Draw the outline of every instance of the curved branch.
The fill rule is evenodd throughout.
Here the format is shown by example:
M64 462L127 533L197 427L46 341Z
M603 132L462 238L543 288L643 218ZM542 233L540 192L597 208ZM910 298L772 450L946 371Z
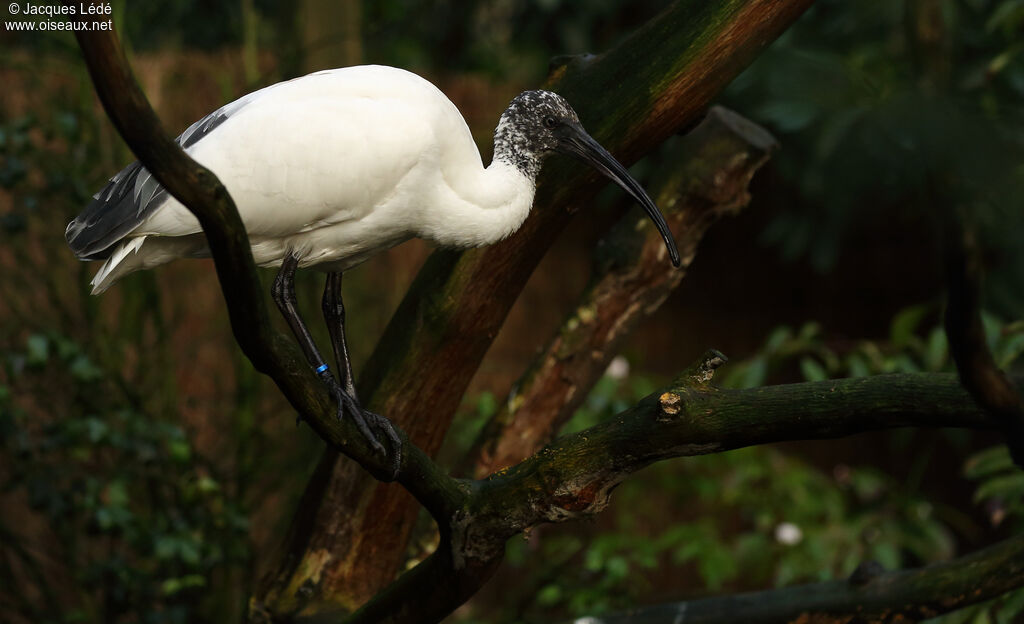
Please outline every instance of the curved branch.
M646 607L608 616L577 619L576 624L722 624L737 622L757 624L868 622L897 623L931 618L991 599L1024 585L1024 536L1017 537L950 561L918 569L879 573L866 576L856 573L849 579Z
M272 378L293 407L327 444L351 457L375 475L388 475L386 460L374 452L349 419L338 421L327 392L305 363L294 341L273 329L265 303L265 298L253 260L246 232L231 196L213 173L190 158L166 132L134 78L120 42L113 31L77 30L75 34L96 90L110 119L139 160L167 190L198 218L208 242L237 342L256 368ZM458 485L403 436L403 462L398 480L434 514L448 518L464 496ZM86 15L78 15L76 19L88 21Z
M979 252L973 235L968 229L948 236L946 262L948 285L948 300L945 318L945 329L950 348L961 382L978 404L1002 421L1011 455L1018 466L1024 469L1024 401L1005 373L998 368L988 347L981 316L980 290L981 272Z

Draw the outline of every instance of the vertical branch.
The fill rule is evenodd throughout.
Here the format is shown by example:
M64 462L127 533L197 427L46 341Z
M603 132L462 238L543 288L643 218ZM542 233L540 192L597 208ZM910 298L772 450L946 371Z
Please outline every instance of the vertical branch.
M1024 468L1024 402L1006 375L998 368L988 347L981 316L981 279L980 252L973 232L966 228L961 232L948 236L946 265L948 284L948 300L945 318L945 327L951 353L956 365L961 382L978 404L1003 423L1008 447L1015 462L1019 467Z

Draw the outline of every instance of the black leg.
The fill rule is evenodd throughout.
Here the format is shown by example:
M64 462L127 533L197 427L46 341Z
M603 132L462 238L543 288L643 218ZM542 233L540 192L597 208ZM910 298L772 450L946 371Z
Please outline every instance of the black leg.
M342 272L332 272L327 275L322 301L322 310L330 335L339 377L345 390L354 397L356 396L353 374L351 369L345 335L345 311L342 296Z
M330 335L339 377L346 393L358 403L353 374L348 352L345 333L345 311L342 296L342 272L332 272L327 275L322 301L322 310ZM401 459L401 440L388 419L367 410L361 410L367 422L391 441L393 450L392 459L393 477L397 476Z
M308 361L316 369L318 369L325 363L298 311L294 288L294 276L299 260L294 256L289 254L283 261L272 287L272 296L279 309L296 337Z
M272 296L296 337L309 363L328 387L329 391L338 403L338 417L342 418L345 412L349 413L362 434L379 453L386 453L384 448L368 426L366 416L372 414L363 410L354 396L345 392L328 369L298 311L294 288L294 276L299 260L290 253L283 261L272 287ZM375 421L382 418L374 414L369 418Z

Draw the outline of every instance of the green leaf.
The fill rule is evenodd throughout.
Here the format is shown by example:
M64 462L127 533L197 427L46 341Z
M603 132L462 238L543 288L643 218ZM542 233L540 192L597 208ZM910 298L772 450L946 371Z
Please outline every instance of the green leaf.
M84 424L88 440L92 444L99 443L107 435L109 428L106 422L98 418L88 418L84 420Z
M49 340L45 335L39 334L33 334L27 339L26 346L26 357L28 365L40 365L46 363L49 357Z
M624 557L616 555L608 559L606 563L605 568L608 574L612 579L619 580L624 578L628 575L630 567L628 560Z
M974 498L975 502L979 502L992 498L1005 498L1013 500L1018 500L1024 496L1024 471L1018 471L1013 473L992 478L982 483L975 492Z
M681 546L673 551L672 558L673 562L677 564L683 564L696 557L703 549L702 543L697 541L692 541Z
M916 333L918 327L928 311L928 307L924 305L916 305L901 310L893 319L890 326L890 340L896 348L901 348L906 347L917 340Z
M1006 340L999 345L996 351L996 357L999 367L1003 369L1009 368L1024 352L1024 332L1012 335Z
M964 467L964 473L967 478L976 480L989 475L1011 469L1014 465L1006 446L1001 444L976 453L967 460Z
M74 377L79 381L88 382L97 380L102 377L102 371L92 363L90 359L85 354L80 354L72 361L69 370Z
M792 329L787 326L782 326L774 329L769 336L762 351L766 353L771 353L780 349L786 343L793 339Z
M861 355L855 352L848 355L846 364L847 366L849 376L854 377L865 377L871 374L869 366Z
M161 591L165 596L170 596L186 589L206 586L206 580L204 576L197 574L192 574L176 578L167 579L161 585Z
M879 562L885 568L891 570L899 569L902 564L902 558L900 554L899 549L896 545L888 543L880 543L875 545L871 550L873 558Z
M829 377L824 367L811 357L806 356L800 359L800 365L801 371L805 379L809 381L823 381L828 379Z
M106 501L109 506L123 507L128 505L129 497L125 481L118 480L110 482L105 489Z
M1024 3L1020 0L1003 0L992 13L985 25L985 29L990 33L1002 28L1009 30L1013 30L1024 21Z
M698 569L708 588L714 590L720 589L725 582L736 577L738 571L736 560L728 550L717 545L708 549L700 559L698 563Z
M176 461L182 463L188 462L191 456L191 450L188 441L177 439L167 442L167 449L171 458Z
M997 624L1010 624L1021 621L1019 616L1024 615L1024 589L1018 589L1008 594L1004 595L1001 606L999 607L997 615Z
M493 393L484 390L477 399L476 410L479 417L488 418L492 416L497 412L498 406L497 401Z
M926 370L931 371L940 371L946 362L948 351L948 345L945 332L942 328L934 328L930 334L925 348L924 357L924 365Z
M543 606L553 606L559 603L562 598L562 590L560 586L556 584L548 584L540 590L537 596L537 603Z
M197 483L197 489L202 493L207 494L218 491L220 488L219 484L213 479L208 476L201 476Z

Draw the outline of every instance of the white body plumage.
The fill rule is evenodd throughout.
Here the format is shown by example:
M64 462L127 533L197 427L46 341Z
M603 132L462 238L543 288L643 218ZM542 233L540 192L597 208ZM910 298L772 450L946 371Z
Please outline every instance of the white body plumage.
M411 72L384 66L362 66L320 72L271 86L245 96L215 112L227 117L185 151L215 173L231 194L248 232L257 265L277 266L288 252L299 256L299 266L321 265L325 270L340 271L355 265L377 252L416 236L447 246L477 246L495 242L514 232L528 215L534 196L534 178L507 161L497 160L486 169L464 119L448 98L432 84ZM158 206L150 206L144 220L121 240L93 280L94 292L102 292L121 276L181 257L206 255L199 223L185 207L165 193ZM139 195L147 176L136 181L134 193ZM181 135L185 139L201 121Z

